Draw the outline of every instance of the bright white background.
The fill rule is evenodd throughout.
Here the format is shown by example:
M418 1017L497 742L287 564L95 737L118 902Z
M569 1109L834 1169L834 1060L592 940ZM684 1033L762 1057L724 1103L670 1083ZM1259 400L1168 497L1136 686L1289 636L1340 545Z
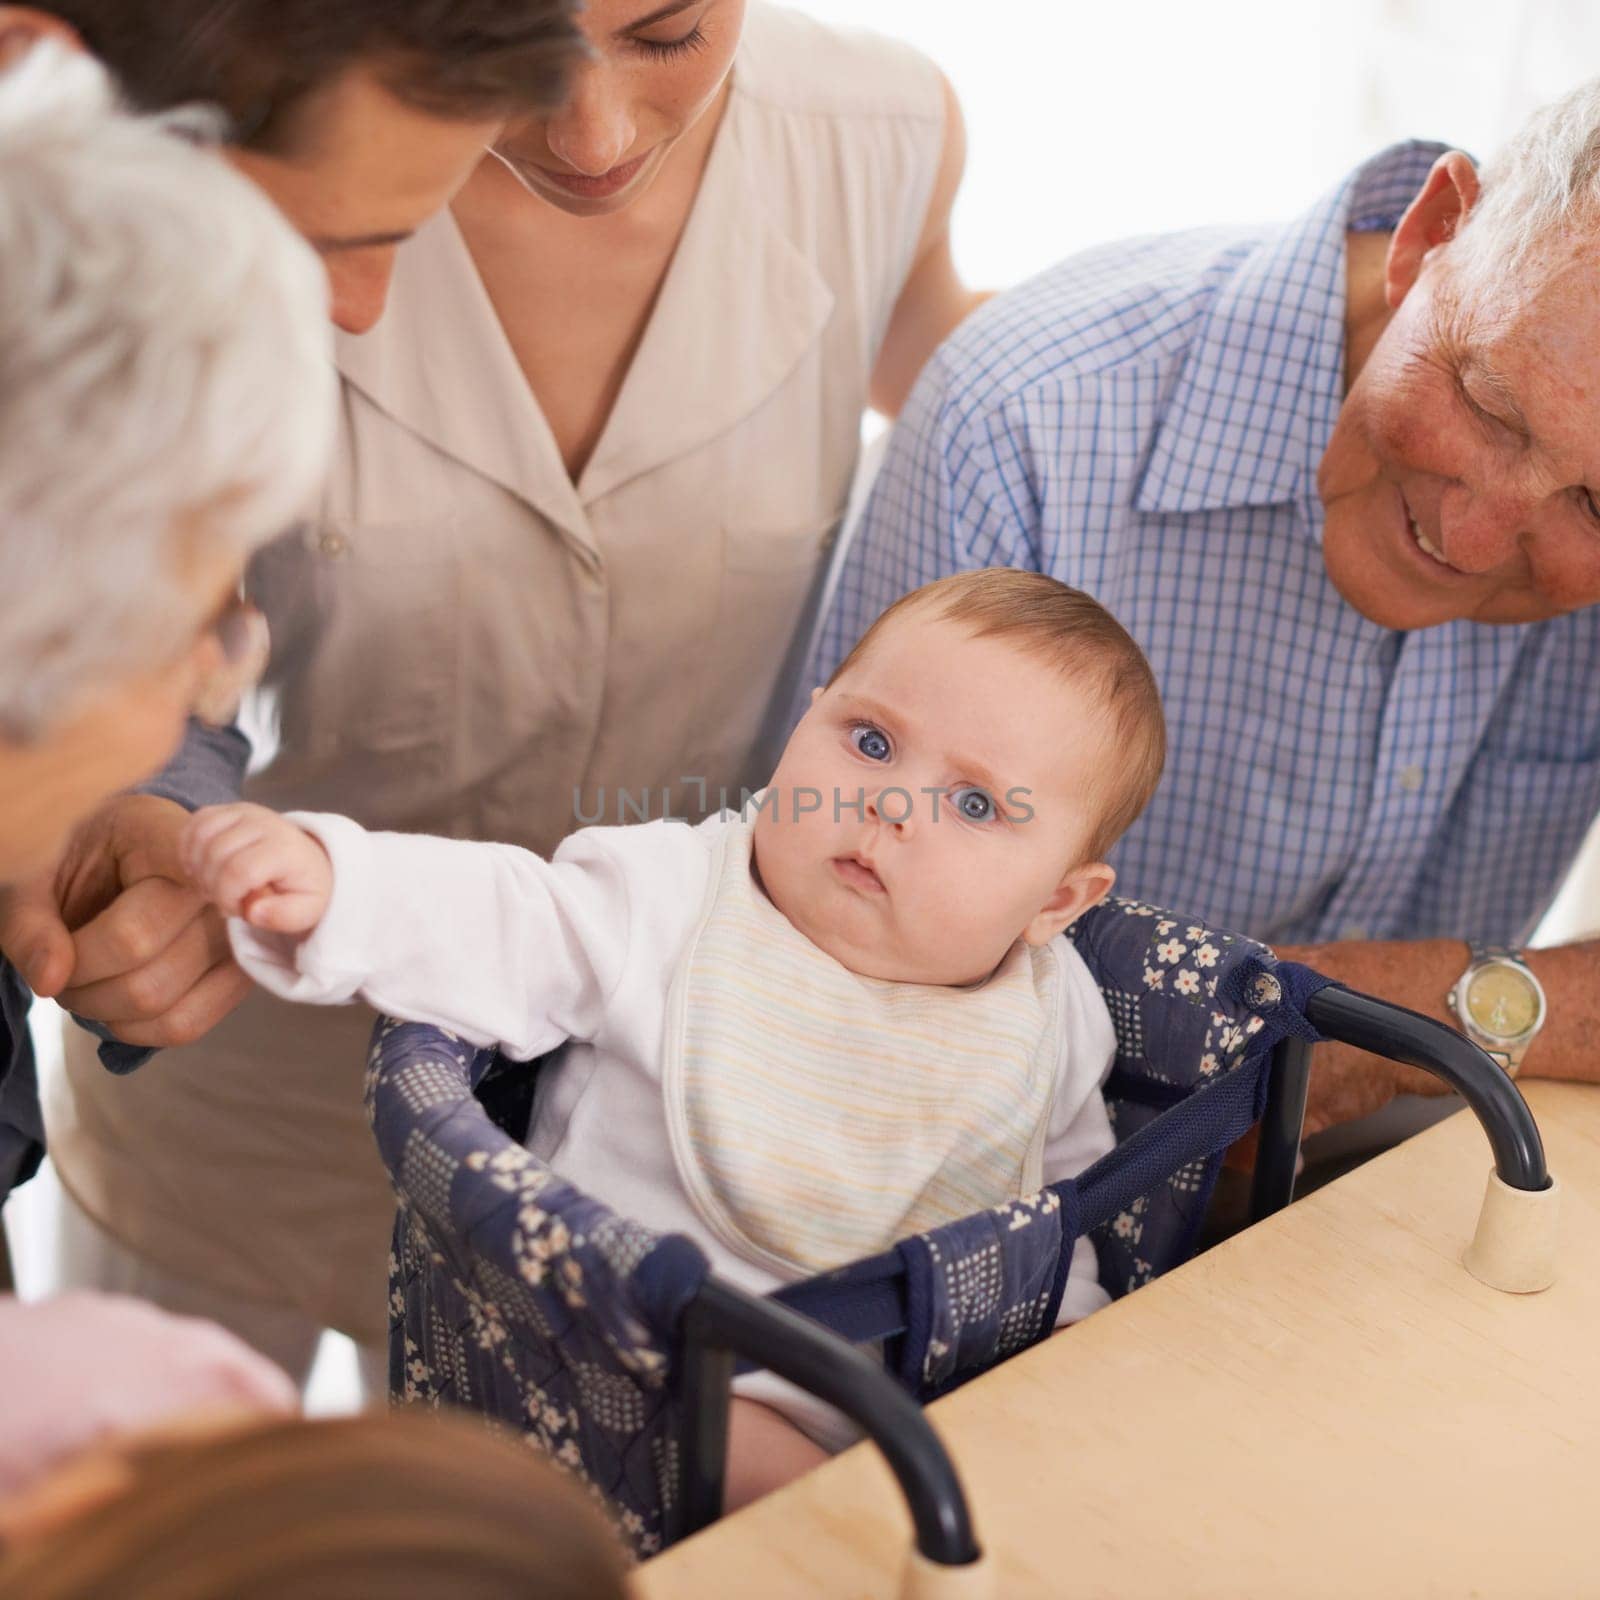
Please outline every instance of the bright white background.
M789 0L799 8L832 23L860 25L908 39L934 58L954 84L965 111L970 143L968 179L954 224L958 260L970 282L1010 284L1089 243L1133 233L1294 215L1365 155L1398 138L1425 137L1453 143L1481 156L1531 108L1600 69L1600 9L1590 0L1152 0L1120 5L1070 0Z
M952 80L965 110L970 148L966 186L954 220L957 260L973 285L1006 287L1085 245L1125 235L1203 224L1293 216L1364 156L1399 138L1425 137L1454 143L1482 158L1531 108L1600 69L1600 7L1589 0L1151 0L1121 5L1073 0L790 0L822 19L899 35L928 52ZM23 1190L7 1212L21 1285L36 1294L50 1282L43 1247L53 1195L48 1178ZM1592 926L1596 879L1572 885L1546 930L1546 938ZM347 1351L323 1365L322 1404L341 1405L349 1393L353 1363ZM40 1018L43 1052L53 1056L52 1019Z

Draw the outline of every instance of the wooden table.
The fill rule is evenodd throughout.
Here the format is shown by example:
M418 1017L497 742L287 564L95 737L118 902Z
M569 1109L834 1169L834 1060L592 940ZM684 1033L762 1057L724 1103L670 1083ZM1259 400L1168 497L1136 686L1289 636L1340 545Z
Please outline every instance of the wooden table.
M936 1404L930 1413L954 1455L972 1501L980 1540L997 1556L1003 1600L1037 1597L1472 1596L1567 1600L1600 1592L1600 1089L1534 1083L1526 1087L1563 1193L1561 1278L1540 1296L1504 1296L1475 1281L1458 1263L1474 1226L1491 1158L1475 1121L1462 1113ZM910 1526L880 1458L864 1446L648 1564L637 1576L639 1600L822 1596L835 1600L893 1597Z

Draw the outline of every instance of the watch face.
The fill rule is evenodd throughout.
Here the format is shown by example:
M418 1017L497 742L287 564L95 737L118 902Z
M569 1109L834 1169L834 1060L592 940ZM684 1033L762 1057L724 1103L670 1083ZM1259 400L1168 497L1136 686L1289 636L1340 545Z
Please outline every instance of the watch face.
M1503 962L1495 962L1486 966L1473 976L1466 992L1466 1009L1475 1026L1492 1037L1505 1040L1517 1038L1534 1027L1539 1018L1540 1002L1537 990L1527 975L1515 967Z

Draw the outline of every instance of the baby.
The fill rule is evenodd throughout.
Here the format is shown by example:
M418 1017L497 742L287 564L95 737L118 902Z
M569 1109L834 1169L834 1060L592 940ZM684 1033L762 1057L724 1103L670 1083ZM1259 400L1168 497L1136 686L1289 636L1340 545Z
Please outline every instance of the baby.
M1114 1053L1113 1027L1099 991L1063 930L1113 887L1105 853L1148 802L1165 758L1158 689L1136 644L1096 601L1039 574L996 568L950 577L907 596L880 617L808 708L766 789L740 816L583 829L546 861L517 847L367 832L349 820L228 805L196 813L185 841L191 878L228 915L237 958L264 987L295 1001L367 1004L527 1059L569 1045L541 1074L528 1148L583 1191L651 1227L691 1235L726 1278L763 1293L1082 1171L1114 1144L1100 1090ZM738 1380L728 1455L730 1505L785 1481L851 1437L839 1416L763 1373ZM1059 1321L1077 1320L1103 1303L1092 1246L1077 1243Z

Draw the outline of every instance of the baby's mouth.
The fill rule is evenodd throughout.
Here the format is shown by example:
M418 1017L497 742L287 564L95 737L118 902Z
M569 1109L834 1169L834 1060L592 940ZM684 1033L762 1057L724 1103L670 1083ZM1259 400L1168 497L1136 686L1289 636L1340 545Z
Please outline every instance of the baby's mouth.
M885 886L873 868L859 856L833 858L831 865L847 885L869 893L886 894Z

